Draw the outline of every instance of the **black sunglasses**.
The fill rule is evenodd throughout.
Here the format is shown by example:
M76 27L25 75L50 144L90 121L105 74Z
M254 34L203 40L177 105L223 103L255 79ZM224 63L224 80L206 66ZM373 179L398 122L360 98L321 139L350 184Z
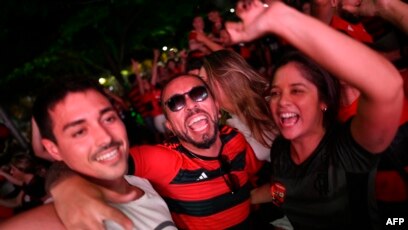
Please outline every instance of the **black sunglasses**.
M238 178L236 174L231 173L232 169L231 164L227 157L223 155L220 155L218 158L220 165L221 174L225 182L229 188L231 192L231 194L233 194L239 191L240 187L239 179Z
M192 100L196 102L201 102L207 99L208 97L208 92L206 87L201 85L202 86L197 86L193 88L189 91L185 93L181 94L178 94L174 95L168 99L165 103L165 104L172 112L176 112L179 111L185 107L186 103L185 95L189 95L187 96Z

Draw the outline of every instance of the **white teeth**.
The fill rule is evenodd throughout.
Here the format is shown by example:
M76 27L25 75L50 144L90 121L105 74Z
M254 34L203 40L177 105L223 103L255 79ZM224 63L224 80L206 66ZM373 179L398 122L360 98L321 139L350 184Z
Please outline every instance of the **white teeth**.
M203 116L200 116L196 117L189 122L189 126L195 123L205 119L205 117Z
M114 158L117 154L118 156L118 152L116 148L115 150L112 151L97 157L96 158L97 161L102 161Z
M294 113L283 113L279 116L281 116L281 118L289 118L294 117L297 115Z

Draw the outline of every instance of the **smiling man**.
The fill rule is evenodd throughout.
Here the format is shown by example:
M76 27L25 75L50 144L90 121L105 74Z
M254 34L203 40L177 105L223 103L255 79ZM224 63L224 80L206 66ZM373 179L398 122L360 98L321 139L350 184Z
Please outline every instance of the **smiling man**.
M110 204L119 209L131 219L133 225L138 229L175 229L170 213L165 203L146 179L134 176L124 176L127 171L127 163L129 151L129 145L125 127L117 113L105 94L98 86L87 80L59 82L49 87L44 94L38 97L33 109L35 121L38 125L42 138L42 143L52 157L57 161L63 162L71 169L87 178L102 187L116 192L120 194L133 193L132 201L121 204ZM42 229L46 228L59 229L64 227L56 214L52 204L49 204L2 223L0 229ZM111 221L106 221L98 226L93 225L92 229L97 229L102 226L111 229L118 229L118 224Z
M148 179L156 190L166 202L169 208L176 226L181 229L224 229L233 227L239 229L250 229L250 193L255 181L255 176L262 164L255 156L252 149L243 136L231 128L224 126L218 127L219 108L207 86L197 75L181 75L171 79L163 89L161 97L162 105L167 119L166 126L176 135L163 144L152 146L138 146L130 149L129 173ZM101 197L102 191L98 194L94 186L78 186L79 177L68 177L55 185L51 192L56 200L64 201L64 205L57 205L57 212L67 227L76 226L79 221L81 226L92 227L92 223L106 219L116 219L111 215L116 211L105 205ZM69 195L75 191L78 195L74 197ZM80 214L72 210L82 209Z

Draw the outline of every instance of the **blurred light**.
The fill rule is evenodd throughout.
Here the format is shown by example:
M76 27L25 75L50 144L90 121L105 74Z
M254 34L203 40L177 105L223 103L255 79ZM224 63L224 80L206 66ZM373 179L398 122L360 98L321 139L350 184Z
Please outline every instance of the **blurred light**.
M114 87L113 86L109 86L109 90L112 91L114 90Z
M129 75L129 71L127 70L122 70L121 73L122 76L128 76Z
M178 49L174 47L170 48L171 49L168 51L173 52L177 53L178 51Z
M231 13L234 13L235 11L234 7L233 9L232 7L230 10Z
M167 51L168 47L167 46L163 46L162 50L165 51Z
M106 79L104 78L99 78L99 83L102 85L106 83Z
M269 5L265 3L262 5L266 8L270 6Z

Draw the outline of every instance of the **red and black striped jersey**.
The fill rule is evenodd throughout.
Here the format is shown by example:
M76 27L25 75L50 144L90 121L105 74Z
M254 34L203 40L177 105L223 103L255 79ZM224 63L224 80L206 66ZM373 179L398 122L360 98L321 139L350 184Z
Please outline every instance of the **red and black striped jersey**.
M197 157L182 146L177 139L172 139L162 145L150 146L141 146L132 148L130 152L133 158L135 167L134 174L149 180L157 191L164 199L169 207L174 221L179 229L218 229L235 228L248 229L250 208L250 192L256 180L256 174L263 164L257 159L252 149L242 134L227 126L223 126L220 130L221 139L224 145L221 155L227 158L230 164L229 175L221 168L220 157ZM239 186L239 189L233 193L228 185L231 174Z

